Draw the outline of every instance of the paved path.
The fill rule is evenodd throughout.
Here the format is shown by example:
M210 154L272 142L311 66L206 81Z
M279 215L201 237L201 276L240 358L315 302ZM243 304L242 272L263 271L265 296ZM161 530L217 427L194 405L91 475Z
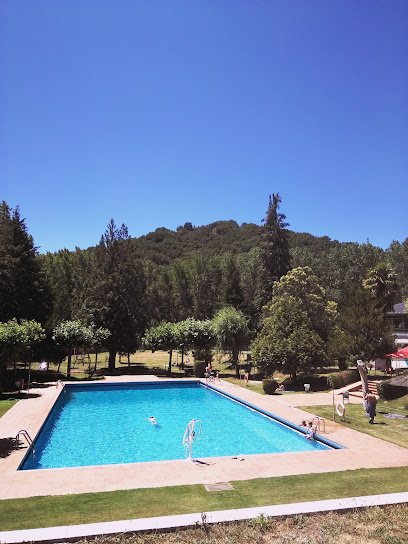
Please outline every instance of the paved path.
M260 477L271 477L298 474L342 471L350 469L408 466L408 450L326 420L326 437L342 445L346 449L314 451L297 453L250 455L242 461L228 457L204 459L208 464L187 463L183 460L87 467L21 471L17 469L27 449L12 450L8 456L0 459L0 499L47 495L56 495L192 484L207 484ZM15 437L19 430L26 429L32 437L36 435L48 413L61 391L54 386L31 391L39 396L18 402L0 420L0 439ZM304 412L295 407L297 403L310 405L314 402L322 402L331 395L318 393L271 396L260 395L250 390L227 382L218 382L214 385L222 390L270 412L295 424L299 424L302 419L311 419L314 414ZM104 382L152 381L152 376L123 376L107 378Z

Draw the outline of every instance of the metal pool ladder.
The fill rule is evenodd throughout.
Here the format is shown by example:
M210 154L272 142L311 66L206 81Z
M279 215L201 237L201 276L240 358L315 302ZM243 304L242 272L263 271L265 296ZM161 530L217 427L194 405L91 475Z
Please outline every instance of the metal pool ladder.
M34 458L35 453L35 449L34 444L28 432L29 431L27 431L23 429L18 432L15 439L16 443L16 447L17 449L20 440L20 436L22 436L26 441L31 448L31 452Z
M325 425L325 421L324 419L317 416L315 416L312 420L312 427L315 427L315 430L320 432L320 422L324 423L323 424L323 430L324 434L326 432ZM314 424L315 421L315 426Z

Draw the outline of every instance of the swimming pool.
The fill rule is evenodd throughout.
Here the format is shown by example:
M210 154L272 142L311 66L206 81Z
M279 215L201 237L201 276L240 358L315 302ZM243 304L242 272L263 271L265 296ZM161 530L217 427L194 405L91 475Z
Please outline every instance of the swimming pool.
M293 425L276 418L219 391L215 388L198 382L108 384L66 385L35 440L35 454L28 453L18 469L22 470L99 465L181 459L185 458L182 440L187 424L192 419L203 420L201 439L193 444L193 454L195 458L318 450L336 447L334 443L307 440L302 432ZM148 419L153 414L158 424L153 426Z

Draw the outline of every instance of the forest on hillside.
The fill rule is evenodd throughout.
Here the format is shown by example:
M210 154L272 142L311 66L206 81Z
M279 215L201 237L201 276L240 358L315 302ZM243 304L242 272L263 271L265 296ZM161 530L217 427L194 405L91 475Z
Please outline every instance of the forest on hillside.
M370 244L344 243L289 230L284 216L279 210L281 203L280 195L273 195L262 226L250 223L239 225L234 221L220 221L198 228L189 222L173 231L163 228L138 238L131 238L125 225L118 227L112 218L98 244L93 247L71 251L62 249L54 253L39 254L18 208L12 209L3 201L0 208L0 322L33 320L40 325L49 344L58 324L74 320L110 331L104 346L112 353L129 353L138 348L147 330L164 322L177 323L190 318L200 321L212 319L223 308L232 307L243 315L248 326L248 344L260 334L271 314L278 315L281 308L274 304L274 287L288 273L294 282L304 281L305 288L313 291L296 291L296 297L305 301L311 294L335 305L336 318L330 323L330 331L339 330L343 315L343 334L346 327L344 317L359 308L373 304L372 310L383 315L393 304L408 298L408 238L402 242L395 241L385 250ZM286 314L303 315L313 324L313 311L298 305L286 310ZM330 343L328 329L321 338L327 348ZM306 270L306 280L292 272L298 269ZM7 358L5 346L10 344L3 340L2 361ZM285 296L295 296L289 288ZM369 301L363 297L368 294L372 297Z

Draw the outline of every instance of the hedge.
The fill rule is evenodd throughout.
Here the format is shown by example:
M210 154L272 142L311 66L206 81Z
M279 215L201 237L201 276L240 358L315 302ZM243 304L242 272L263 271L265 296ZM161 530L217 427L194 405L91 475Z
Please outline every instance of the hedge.
M332 373L328 375L328 380L330 384L334 389L338 389L355 382L360 380L360 376L358 370L345 370L336 373Z
M401 397L407 394L407 386L393 385L390 380L385 380L377 383L377 389L378 395L382 398L386 400L393 400Z

